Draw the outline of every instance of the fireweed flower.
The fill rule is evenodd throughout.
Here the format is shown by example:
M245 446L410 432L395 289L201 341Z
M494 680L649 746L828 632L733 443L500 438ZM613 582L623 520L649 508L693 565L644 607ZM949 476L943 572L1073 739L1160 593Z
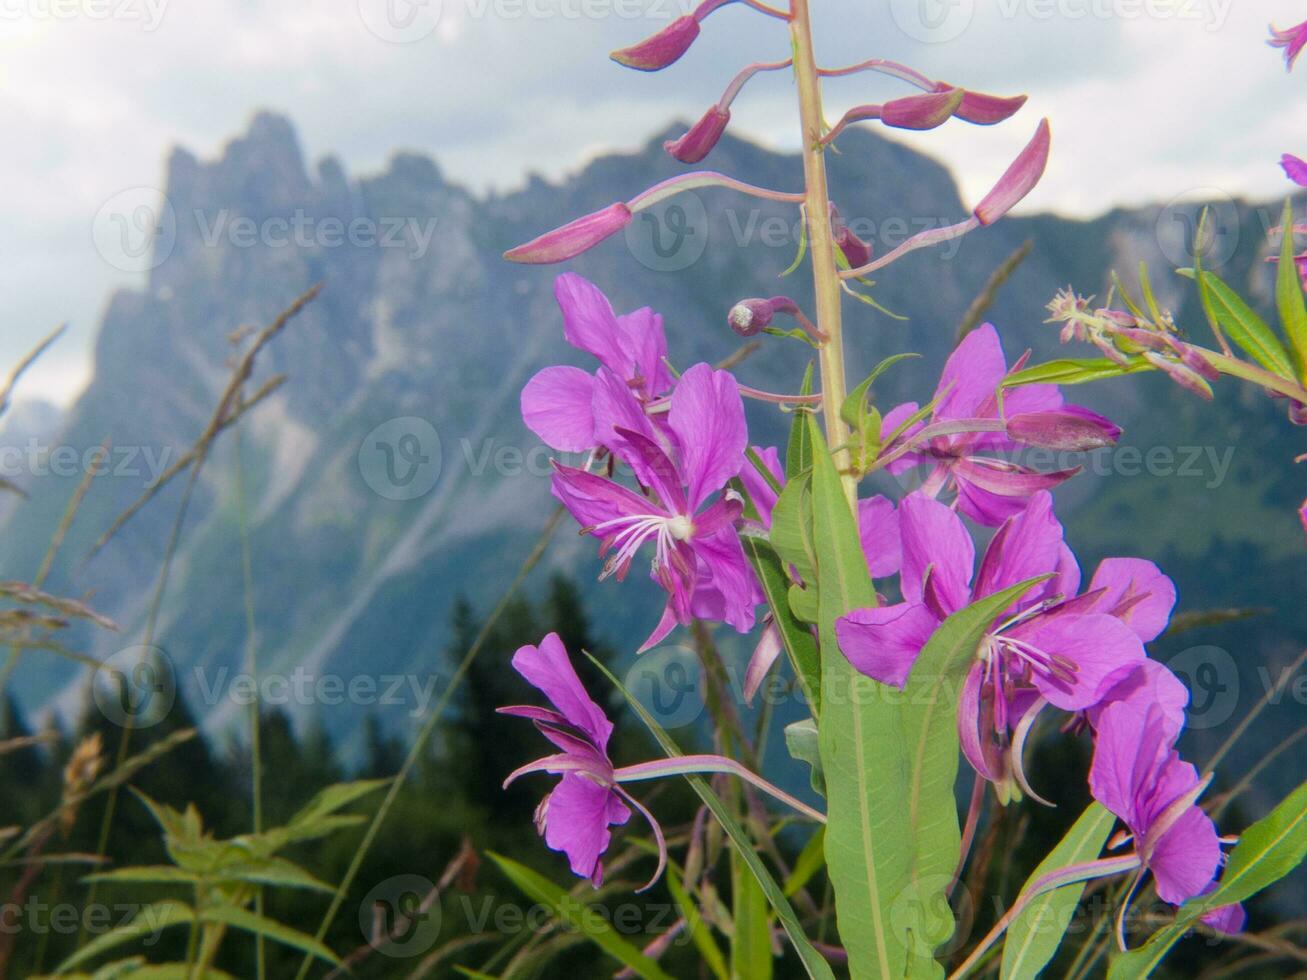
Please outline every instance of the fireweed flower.
M1051 577L998 616L980 643L961 696L958 724L963 751L977 772L998 786L1003 795L1010 791L1010 775L1029 793L1019 758L1009 752L1011 733L1031 706L1043 699L1067 711L1082 711L1098 703L1120 671L1144 661L1143 645L1136 633L1115 616L1093 609L1050 618L1042 613L1078 587L1079 573L1052 508L1051 494L1039 492L1026 510L1001 525L976 569L974 545L963 523L951 509L921 493L912 494L900 504L902 543L901 604L852 611L836 623L841 651L859 671L885 684L902 688L923 648L944 619L968 605L1024 581L1044 575Z
M1003 432L962 432L934 437L904 452L911 441L927 437L931 429L919 424L902 433L894 446L886 446L886 454L893 460L885 467L895 476L923 464L931 467L922 489L932 498L951 486L957 487L957 508L980 524L993 526L1022 511L1033 494L1057 485L1075 474L1078 468L1043 474L995 457L990 454L1016 451L1018 443ZM1001 423L997 391L1008 371L999 336L992 325L987 324L969 334L948 359L937 389L932 425L978 420ZM1059 390L1050 384L1018 387L1004 394L1003 411L1009 418L1036 413L1066 413ZM918 411L917 403L906 403L886 413L881 431L886 440L900 425ZM1103 438L1112 441L1112 429L1102 429ZM1044 422L1058 419L1045 415Z
M663 617L641 650L659 643L677 623L686 624L696 617L724 621L743 634L752 629L760 595L734 526L743 510L741 498L726 485L743 467L747 435L742 400L734 377L701 363L687 370L670 396L665 435L657 431L628 390L601 371L599 391L609 399L601 416L613 424L613 455L630 466L649 495L641 495L613 481L574 468L556 464L552 490L586 532L602 540L601 554L612 550L601 577L624 578L637 552L647 543L654 546L652 576L669 594Z
M1307 162L1296 156L1285 153L1281 159L1281 165L1289 179L1301 186L1307 186Z
M623 825L630 819L629 796L616 785L607 749L614 725L584 689L557 634L551 633L537 646L523 646L513 655L512 664L519 674L548 698L555 710L526 706L503 707L499 713L531 719L544 737L561 751L523 766L508 776L505 787L526 773L545 772L562 777L553 790L542 800L535 813L536 828L550 848L567 854L572 871L597 887L603 882L602 857L611 842L610 827Z
M1127 704L1112 704L1102 712L1089 779L1093 798L1125 822L1144 870L1153 873L1159 898L1176 906L1207 891L1215 878L1221 862L1220 841L1213 823L1196 802L1210 779L1200 779L1194 766L1181 760L1173 745L1177 734L1171 731L1157 707L1144 711Z
M1269 42L1272 47L1283 48L1285 52L1286 69L1292 70L1299 56L1307 44L1307 21L1287 29L1277 29L1271 26L1271 38Z
M672 378L666 363L667 345L661 316L646 308L618 316L599 287L577 275L569 272L556 278L554 292L563 315L565 339L574 347L594 356L611 376L626 386L641 405L646 405L670 390ZM573 366L552 366L539 371L526 385L520 398L524 423L550 447L561 452L586 452L607 443L611 427L596 426L595 411L597 376Z

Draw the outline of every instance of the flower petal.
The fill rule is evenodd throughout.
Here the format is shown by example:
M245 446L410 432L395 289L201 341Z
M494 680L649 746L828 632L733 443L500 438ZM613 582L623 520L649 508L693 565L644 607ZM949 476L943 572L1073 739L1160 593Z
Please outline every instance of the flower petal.
M588 879L597 887L603 882L601 859L611 841L610 825L622 825L630 818L630 811L614 792L577 773L566 773L542 805L543 836L548 846L567 855L571 869L577 876Z
M900 570L902 563L902 545L899 513L892 502L884 496L879 495L858 501L858 516L860 541L872 578L882 578L891 576Z
M1033 496L1024 510L1004 523L989 543L976 576L974 594L977 599L992 595L1031 578L1057 571L1063 559L1064 537L1063 527L1054 514L1052 495L1042 491Z
M1069 711L1082 710L1100 701L1106 692L1106 681L1121 668L1145 660L1142 643L1130 629L1114 617L1098 614L1082 616L1053 617L1042 623L1037 622L1028 633L1023 631L1021 639L1049 655L1061 657L1075 665L1074 681L1053 680L1041 672L1034 672L1033 683L1052 704Z
M920 652L938 627L940 621L925 604L902 603L898 605L854 610L836 621L836 631L840 649L852 665L860 672L884 684L903 689Z
M936 390L937 397L947 389L934 412L935 420L952 420L975 417L978 410L988 399L992 399L1007 370L1005 358L998 333L992 324L986 323L968 334L948 358Z
M739 474L749 499L757 511L764 527L771 528L771 512L779 495L757 470L752 461L746 461ZM774 447L754 447L755 452L762 461L778 485L783 488L785 481L784 467L781 462L778 450Z
M558 633L549 633L538 646L527 645L518 649L512 659L512 665L522 677L544 694L570 724L590 736L599 750L604 751L614 727L603 711L588 695L578 677Z
M1148 865L1156 880L1156 890L1159 898L1174 905L1179 905L1207 890L1218 872L1221 858L1220 842L1213 822L1198 806L1190 806L1154 846L1148 860Z
M974 567L975 553L971 537L956 514L948 507L919 492L907 496L900 505L900 524L902 540L902 565L901 584L904 597L911 602L919 602L923 599L926 576L929 570L933 592L939 597L943 615L950 615L970 603L971 595L970 582Z
M524 387L521 397L521 410L525 425L550 447L561 452L586 452L597 445L592 407L594 383L593 376L578 368L569 366L553 366L541 370Z
M1130 626L1144 642L1151 642L1166 629L1177 598L1175 584L1153 562L1135 558L1108 558L1100 563L1090 584L1089 591L1104 590L1094 609L1115 616Z
M688 369L681 378L672 394L669 425L676 437L680 453L681 467L692 509L697 509L708 496L724 487L728 480L737 475L743 466L748 439L742 400L736 380L729 372L713 370L708 364L700 363Z

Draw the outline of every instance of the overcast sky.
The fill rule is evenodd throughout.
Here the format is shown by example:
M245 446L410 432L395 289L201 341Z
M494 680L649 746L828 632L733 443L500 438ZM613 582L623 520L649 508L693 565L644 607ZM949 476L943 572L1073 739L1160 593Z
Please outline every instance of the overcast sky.
M711 15L691 52L670 70L651 76L619 68L605 57L610 49L635 41L683 10L681 0L0 0L0 297L0 363L8 363L60 321L72 324L69 335L32 371L18 394L67 403L87 381L94 330L109 290L144 278L114 267L94 247L95 218L126 189L158 185L166 153L178 143L208 159L262 107L293 118L310 159L336 153L353 174L377 170L399 148L432 154L447 174L478 190L514 188L529 171L560 177L603 150L634 148L675 117L698 117L745 61L779 59L789 54L785 26L736 5ZM1028 138L1041 114L1053 121L1054 151L1048 174L1024 208L1090 216L1110 208L1205 193L1271 199L1287 190L1276 160L1285 149L1307 154L1307 65L1292 77L1265 42L1268 20L1288 25L1307 17L1301 0L813 0L820 60L831 65L877 56L909 62L930 76L1000 94L1030 93L1029 107L1005 127L977 128L954 122L932 133L900 136L951 165L973 203ZM735 105L733 131L784 149L797 145L791 86L780 76L758 78ZM832 119L850 105L908 93L887 80L866 76L830 86L827 113Z

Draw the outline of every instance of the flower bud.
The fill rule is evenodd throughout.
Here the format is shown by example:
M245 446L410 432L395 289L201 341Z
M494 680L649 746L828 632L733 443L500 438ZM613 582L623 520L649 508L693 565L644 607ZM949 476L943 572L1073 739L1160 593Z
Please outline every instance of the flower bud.
M966 92L960 89L949 89L944 91L906 97L889 101L881 107L880 118L885 125L908 130L928 130L938 127L948 120L962 103Z
M664 142L664 149L674 158L683 163L690 164L697 163L706 157L716 145L730 120L730 111L714 104L680 139Z
M610 57L621 65L643 71L657 71L669 66L679 59L688 49L697 37L700 30L699 20L694 15L683 15L655 34L632 46L612 52Z
M743 337L753 337L771 324L777 309L775 300L756 298L748 298L740 301L730 309L727 319L728 324L735 333Z
M1051 140L1051 134L1048 120L1044 119L1040 123L1035 135L1014 161L999 181L974 210L975 218L983 225L990 225L1000 219L1027 195L1041 179L1047 163Z
M832 225L832 234L835 245L840 249L851 268L859 268L872 260L873 248L871 244L860 239L843 222L833 203L830 210Z
M1000 97L967 90L959 107L955 110L954 115L967 122L977 125L992 125L1006 120L1016 113L1027 101L1027 96ZM941 82L936 85L935 91L940 92L954 88L947 83Z
M1104 416L1079 406L1068 405L1054 410L1016 414L1007 420L1007 433L1014 440L1024 444L1061 451L1083 452L1115 445L1123 430Z
M624 228L631 221L632 215L627 205L621 202L584 216L504 253L504 259L525 264L550 264L567 260L583 253Z

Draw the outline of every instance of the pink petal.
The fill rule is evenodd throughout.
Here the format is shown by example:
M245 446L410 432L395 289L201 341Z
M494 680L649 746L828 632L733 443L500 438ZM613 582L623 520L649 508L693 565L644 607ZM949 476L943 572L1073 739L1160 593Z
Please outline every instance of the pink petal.
M939 619L923 604L903 603L892 606L855 610L837 620L836 631L840 649L857 671L880 682L900 689L904 687L917 657L939 625Z
M690 545L699 561L700 579L695 593L696 615L725 623L740 633L747 633L754 629L756 608L763 599L762 593L736 533L728 528L710 536L695 536ZM705 600L711 604L705 607Z
M527 645L518 649L512 659L512 665L519 674L548 698L568 722L591 737L602 752L605 748L614 727L603 711L590 697L583 687L558 634L550 633L536 646Z
M995 527L1024 510L1027 500L1022 497L992 493L964 480L958 480L957 485L958 492L957 507L963 514L982 526Z
M746 703L751 705L755 696L763 681L783 651L782 639L779 631L774 624L769 624L764 629L747 666L744 684L743 695Z
M663 326L663 318L646 307L616 317L622 339L621 344L630 365L625 379L640 381L642 393L650 398L662 395L672 386L672 376L667 363L668 348Z
M1204 914L1200 919L1204 924L1217 931L1230 935L1235 935L1243 932L1246 925L1247 917L1246 912L1241 904L1237 903L1218 907Z
M772 510L779 495L757 470L751 461L746 460L746 464L742 468L739 475L749 499L757 511L764 527L770 528ZM754 447L755 452L765 465L779 486L783 487L785 482L784 466L781 462L778 450L774 447Z
M975 417L981 406L992 399L1007 370L1006 362L999 336L993 325L987 323L969 333L948 358L936 390L936 397L948 389L934 411L935 420L954 420Z
M1281 165L1289 179L1301 186L1307 186L1307 162L1296 156L1285 153L1281 159Z
M744 463L744 454L748 441L743 404L736 381L729 372L713 370L708 364L700 363L687 370L678 383L671 397L669 424L678 441L681 465L691 504L695 508L739 473Z
M882 418L881 437L883 442L892 434L909 418L918 412L920 406L914 401L897 406L886 413ZM885 468L893 475L898 475L924 462L923 457L915 453L909 453L891 463ZM914 435L924 427L924 423L918 421L899 437L905 439Z
M626 348L626 339L611 305L604 293L593 283L574 273L565 273L555 278L554 293L564 319L564 336L569 344L597 358L606 368L624 381L631 377L631 358Z
M1019 514L1005 522L988 545L976 576L974 592L977 599L989 596L1029 579L1057 571L1063 558L1064 538L1063 528L1054 513L1052 495L1042 491L1033 496L1025 509Z
M1198 806L1191 806L1156 844L1148 860L1148 865L1156 880L1156 890L1159 898L1174 905L1178 905L1206 891L1216 875L1220 865L1221 855L1219 839L1213 822Z
M1161 711L1165 729L1173 741L1184 727L1186 709L1190 698L1188 689L1168 668L1154 660L1147 659L1138 664L1120 669L1108 679L1102 704L1089 707L1087 716L1093 726L1099 728L1102 713L1109 704L1123 702L1142 715L1146 715L1151 707Z
M1135 558L1107 558L1099 564L1088 591L1105 590L1095 605L1096 611L1107 613L1121 619L1145 642L1151 642L1167 628L1177 597L1175 585L1153 562Z
M568 858L571 869L577 876L588 879L597 887L603 882L603 870L600 860L611 842L610 825L623 825L630 817L630 811L612 791L579 774L567 772L542 804L545 842L551 849L564 852Z
M585 452L597 446L592 408L594 380L587 372L571 366L555 366L542 369L524 387L521 397L521 409L524 422L547 446L562 452Z
M1139 706L1122 701L1105 706L1100 716L1089 780L1091 793L1096 800L1126 823L1134 834L1139 835L1146 831L1145 816L1141 808L1170 752L1173 739L1167 730L1161 712L1156 710L1140 710Z
M950 615L967 605L971 599L970 582L974 567L975 553L971 537L956 514L948 507L917 491L904 499L900 506L900 524L902 539L902 570L901 581L904 598L911 602L923 601L926 576L929 571L934 593L940 598L943 615Z
M577 468L556 464L551 483L553 494L568 510L582 528L591 528L604 522L621 517L656 513L658 508L653 502L610 480Z
M1054 617L1033 627L1029 633L1022 632L1021 639L1048 654L1063 657L1077 667L1074 682L1054 681L1041 672L1034 673L1033 683L1052 704L1069 711L1082 710L1102 700L1108 679L1123 667L1144 661L1145 656L1142 644L1131 630L1114 617L1098 614L1082 616Z
M867 560L869 571L873 578L889 577L899 571L902 563L902 550L899 514L893 503L882 495L858 501L859 536L862 548Z

